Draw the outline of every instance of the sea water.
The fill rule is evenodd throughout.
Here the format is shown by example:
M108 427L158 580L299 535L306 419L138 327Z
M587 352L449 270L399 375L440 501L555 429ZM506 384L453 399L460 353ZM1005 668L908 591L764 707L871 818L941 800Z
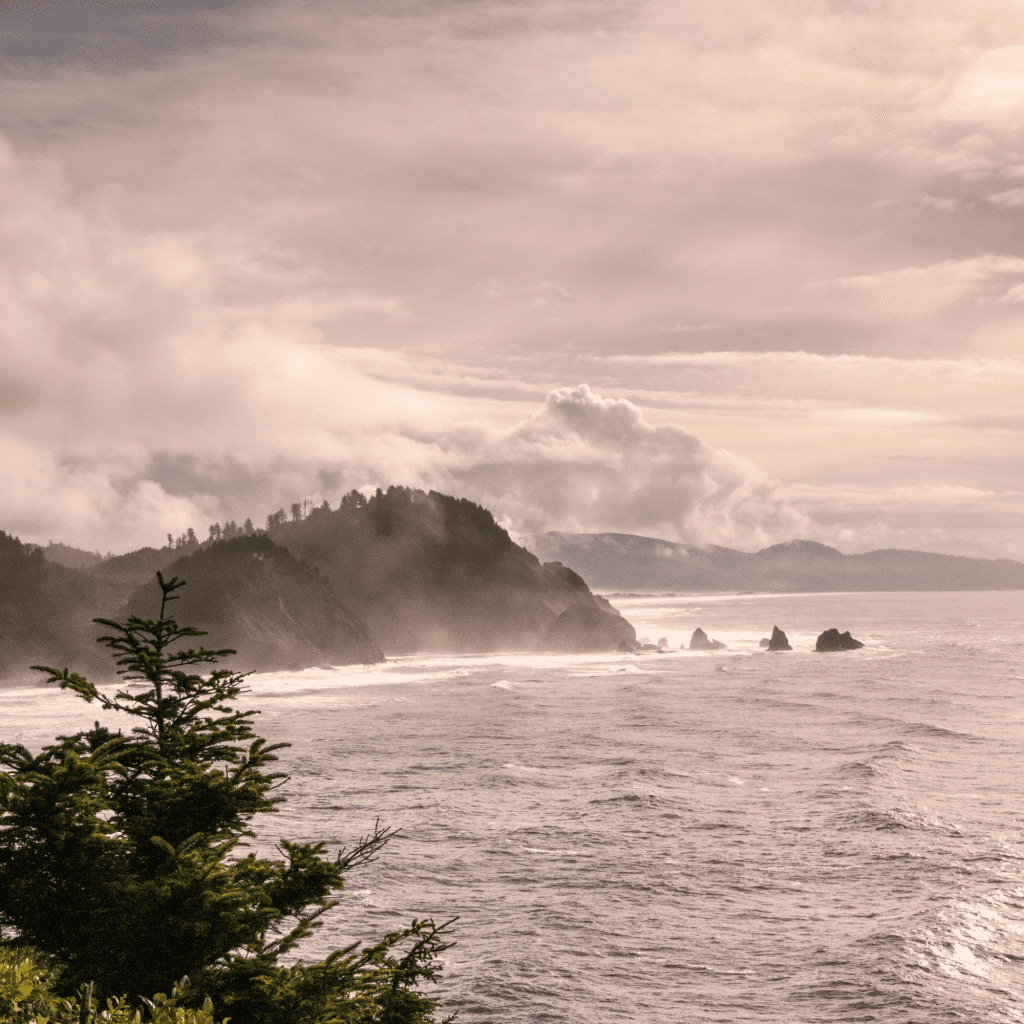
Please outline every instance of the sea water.
M457 918L437 995L465 1022L970 1022L986 1024L1024 1019L1024 593L676 596L614 596L613 603L652 641L665 636L676 650L642 655L405 657L384 665L251 676L247 703L260 709L258 732L293 745L281 753L287 803L259 824L261 850L284 838L349 847L379 821L400 831L375 862L351 872L337 908L301 951L308 960L357 940L371 941L417 917ZM0 692L0 738L37 748L57 733L90 725L97 713L70 694L23 687ZM866 648L836 655L813 653L816 634L830 627L851 631ZM677 650L698 625L728 647L700 654ZM795 650L770 654L758 646L777 623Z

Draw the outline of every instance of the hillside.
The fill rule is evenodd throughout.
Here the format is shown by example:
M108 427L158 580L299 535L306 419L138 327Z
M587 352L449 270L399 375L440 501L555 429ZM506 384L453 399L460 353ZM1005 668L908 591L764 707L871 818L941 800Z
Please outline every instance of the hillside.
M121 600L125 600L133 591L147 582L153 580L157 571L162 571L183 556L183 552L169 547L158 548L146 547L122 555L110 557L94 565L90 570L92 575L109 583L121 596ZM188 550L195 551L197 546Z
M792 541L749 554L713 545L704 549L647 537L624 534L569 534L553 532L534 536L528 543L543 557L561 560L586 577L594 587L604 590L705 592L724 591L786 592L863 591L1024 590L1024 563L1003 559L980 559L904 550L882 550L847 556L835 549L813 541Z
M212 649L232 648L238 652L229 662L240 671L264 671L298 669L316 665L336 665L382 661L384 657L363 622L338 600L330 583L317 571L301 563L263 534L212 543L165 566L165 578L176 576L188 582L178 593L180 600L169 609L178 621L208 631L201 644ZM137 589L128 600L128 613L153 618L159 611L160 593L155 578Z
M88 568L77 570L46 559L45 551L0 533L0 678L29 677L32 662L72 667L104 678L112 675L111 662L94 638L103 632L91 619L158 614L157 570L188 582L172 612L179 621L208 631L204 646L238 650L232 664L242 670L296 669L316 665L374 662L387 653L517 650L614 650L622 639L635 639L635 631L604 598L594 596L580 575L553 560L546 563L512 541L487 510L465 499L391 486L368 499L354 491L333 511L326 504L285 520L283 511L268 518L269 532L211 526L211 540L200 544L191 530L166 547L142 549L115 557L80 559ZM77 550L50 544L64 560L79 559Z
M345 498L337 511L316 507L305 519L273 525L269 537L324 573L348 605L363 618L387 654L420 651L478 651L538 648L561 613L574 604L589 605L616 619L614 609L593 595L581 576L557 564L542 564L536 556L514 543L486 509L464 499L401 487L390 487L367 500L356 491Z
M70 546L59 542L55 543L51 540L46 547L41 547L42 555L46 560L69 568L87 570L91 569L103 561L103 557L97 552L92 552Z
M94 639L105 630L92 622L93 617L113 614L119 605L119 594L110 584L85 572L48 561L44 556L44 549L26 545L0 530L0 677L24 680L35 676L29 666L41 663L58 668L69 667L113 676L110 660Z

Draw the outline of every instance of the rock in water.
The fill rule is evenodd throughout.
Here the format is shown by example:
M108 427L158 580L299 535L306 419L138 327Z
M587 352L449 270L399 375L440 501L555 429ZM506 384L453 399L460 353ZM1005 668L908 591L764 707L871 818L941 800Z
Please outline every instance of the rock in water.
M561 613L547 632L542 646L545 650L569 653L585 653L617 650L623 641L636 642L636 631L623 617L590 604L574 604Z
M772 635L767 645L769 651L790 651L792 650L785 633L774 625Z
M657 647L668 647L668 642L667 638L663 637L657 640Z
M618 653L634 653L643 650L643 645L635 641L624 639L620 643L616 649Z
M762 638L759 642L759 648L768 648L771 642L769 638Z
M691 636L691 640L689 646L689 650L712 650L725 649L725 644L719 641L709 639L707 635L702 629L698 627Z
M815 650L819 652L827 652L853 650L865 647L863 643L853 638L848 630L841 634L835 627L824 632L817 638Z

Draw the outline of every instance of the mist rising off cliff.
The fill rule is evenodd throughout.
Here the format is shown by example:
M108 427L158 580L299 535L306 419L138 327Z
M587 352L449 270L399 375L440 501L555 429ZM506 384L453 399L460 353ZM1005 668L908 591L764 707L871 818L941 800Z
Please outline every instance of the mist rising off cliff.
M513 542L488 510L465 499L402 487L390 487L367 499L356 491L348 495L337 510L314 509L302 520L271 523L270 538L319 570L330 580L338 594L363 618L387 654L420 651L486 651L537 648L557 617L571 605L582 604L609 610L607 603L593 596L581 576L556 564L542 564L536 556Z

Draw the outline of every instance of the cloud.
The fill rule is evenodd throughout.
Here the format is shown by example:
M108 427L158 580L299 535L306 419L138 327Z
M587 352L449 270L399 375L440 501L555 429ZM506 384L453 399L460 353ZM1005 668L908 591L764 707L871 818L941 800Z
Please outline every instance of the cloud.
M0 529L39 543L51 539L90 549L119 552L148 545L161 546L166 532L182 532L187 525L213 521L221 504L213 494L174 495L152 480L146 479L142 468L114 459L107 461L92 460L79 464L41 446L6 433L0 436L0 460L6 469L0 477L0 505L5 517Z
M704 8L660 0L630 5L611 0L526 0L519 4L390 2L372 5L261 2L192 11L162 0L147 11L86 4L93 27L58 63L4 65L0 115L21 148L56 153L77 193L102 197L128 226L222 232L266 261L288 263L316 279L327 334L350 345L352 318L336 327L326 295L370 296L357 344L456 353L467 346L541 353L580 342L611 351L629 337L651 347L665 328L687 349L794 346L829 351L867 351L877 342L872 331L805 288L809 281L870 275L879 266L924 266L998 250L998 230L976 217L955 227L905 223L871 204L892 194L943 197L916 212L924 219L972 197L946 194L942 175L1019 165L1012 138L969 128L936 130L935 113L982 45L1016 31L1009 7L891 0L873 6L768 4L756 14L736 0ZM18 32L54 32L72 7L22 4ZM898 314L886 339L918 350L926 345ZM962 332L937 321L928 331L932 346L953 346ZM278 283L278 287L313 293L313 279Z
M994 205L1006 208L1018 208L1024 206L1024 188L1015 188L986 196L987 200Z
M67 201L59 174L49 162L22 160L0 139L0 351L0 444L5 472L0 505L4 529L34 540L56 533L67 542L120 550L236 513L262 515L286 488L307 488L319 465L336 466L366 435L384 454L391 436L395 470L404 473L399 433L406 422L430 421L439 407L428 393L373 378L323 338L322 322L360 323L367 317L402 319L401 306L390 297L366 292L326 293L314 275L267 265L236 239L216 231L137 230ZM183 458L208 467L180 491L154 476L154 467L181 465ZM235 494L213 467L247 466L247 487ZM454 411L473 408L470 401L449 403Z
M963 72L956 85L945 112L949 116L984 118L1011 115L1024 108L1024 45L1017 45L987 49Z
M963 260L950 260L924 267L910 266L875 274L856 275L813 286L812 290L827 294L837 306L856 316L884 322L912 322L924 316L933 316L968 298L997 300L1014 278L1024 277L1024 258L1001 254L986 254Z
M826 488L815 484L799 484L785 488L786 498L801 508L813 523L816 536L848 553L895 548L986 558L1024 558L1019 539L1019 512L1024 493L1014 489L996 491L952 485L896 485L881 487L836 484Z
M465 463L451 471L452 480L501 513L514 531L523 534L546 530L638 532L698 544L716 543L750 546L797 534L808 522L779 496L778 485L749 462L723 451L714 451L683 427L648 425L639 408L624 399L606 399L584 385L552 391L547 397L543 411L501 437L486 441Z
M930 207L943 213L954 213L959 212L962 208L962 201L955 197L938 197L927 195L922 197L918 200L922 205Z

